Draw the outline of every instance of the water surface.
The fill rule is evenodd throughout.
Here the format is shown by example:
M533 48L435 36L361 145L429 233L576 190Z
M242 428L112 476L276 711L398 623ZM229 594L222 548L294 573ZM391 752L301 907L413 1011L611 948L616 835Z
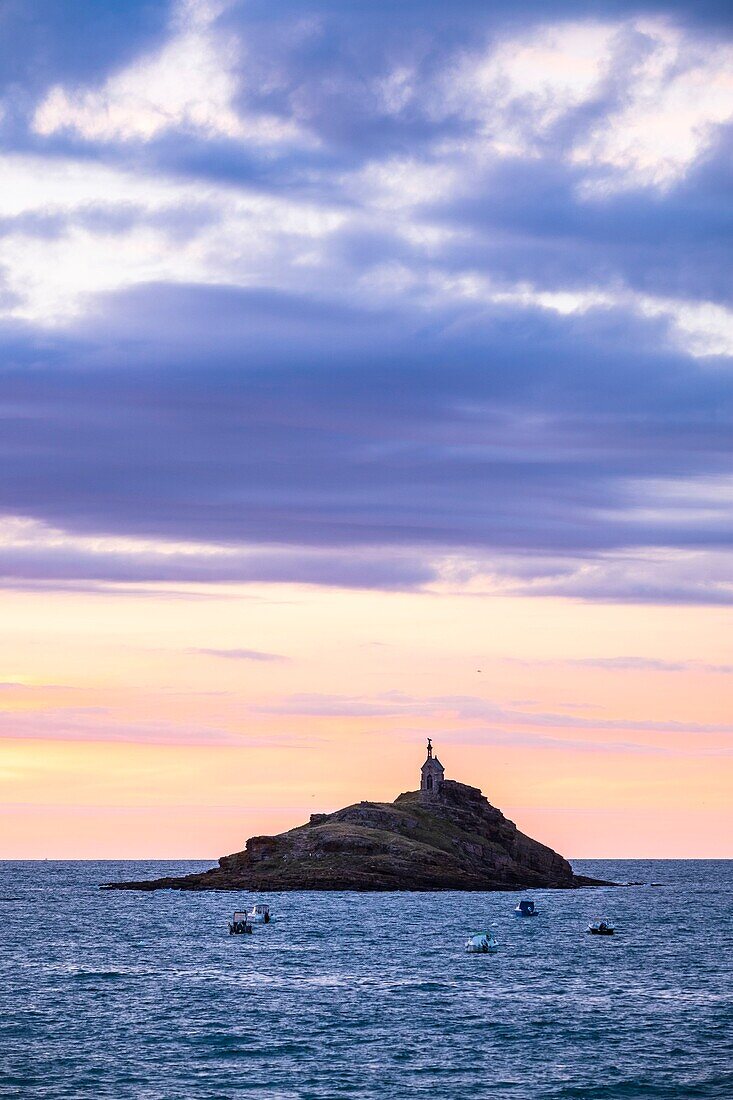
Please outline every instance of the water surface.
M733 1098L733 988L731 977L733 863L717 861L576 861L575 870L594 876L660 882L658 887L531 893L542 913L529 921L513 917L517 894L268 894L275 920L249 937L229 937L225 919L231 910L254 900L243 894L99 892L102 880L180 874L209 864L54 862L0 862L0 1095L10 1097L219 1099L256 1096L266 1100L399 1100L427 1095L442 1100L525 1099L576 1100ZM463 947L467 934L491 927L501 943L496 956L466 956ZM618 934L605 940L584 934L589 919L610 916Z

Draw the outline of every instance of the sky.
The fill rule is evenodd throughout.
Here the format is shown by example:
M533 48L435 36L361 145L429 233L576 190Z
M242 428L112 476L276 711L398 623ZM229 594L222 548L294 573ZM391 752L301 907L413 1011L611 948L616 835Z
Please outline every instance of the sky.
M388 800L416 786L429 735L449 776L477 786L521 828L571 857L733 857L733 461L733 314L732 289L733 12L727 0L463 1L207 0L4 0L0 19L0 858L211 858L243 848L247 836L278 831L358 799Z

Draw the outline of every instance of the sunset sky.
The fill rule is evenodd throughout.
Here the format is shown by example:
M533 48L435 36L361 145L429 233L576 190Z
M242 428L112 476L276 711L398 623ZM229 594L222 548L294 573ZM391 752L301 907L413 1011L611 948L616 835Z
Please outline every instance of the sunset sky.
M733 110L733 11L729 2L600 0L596 3L273 0L8 0L0 8L0 858L213 857L357 799L386 800L416 786L429 735L449 776L478 786L523 829L569 856L733 857L733 317L731 265Z

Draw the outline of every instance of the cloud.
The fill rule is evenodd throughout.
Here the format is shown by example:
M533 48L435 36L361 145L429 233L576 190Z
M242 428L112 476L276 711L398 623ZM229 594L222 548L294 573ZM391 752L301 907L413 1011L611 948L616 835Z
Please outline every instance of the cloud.
M88 311L90 298L98 301L99 293L129 290L155 281L161 285L198 284L203 286L251 284L255 276L264 282L298 249L306 254L337 228L344 216L336 208L306 199L217 186L205 187L141 171L139 166L118 167L81 158L19 153L0 158L6 185L0 195L0 261L5 266L8 288L15 296L8 312L15 317L48 324L67 324Z
M613 656L607 657L540 659L529 660L516 658L503 658L508 662L533 667L545 665L579 668L595 668L612 671L669 672L674 673L685 672L728 675L733 673L733 664L721 664L691 660L669 660L639 656Z
M547 749L563 752L600 753L619 753L623 755L674 756L727 756L733 754L733 749L722 747L703 749L696 745L694 751L670 746L640 742L608 740L583 740L576 738L554 737L522 732L493 729L467 729L441 730L435 736L452 745L489 746L523 747Z
M418 700L397 692L370 698L318 693L301 693L289 696L284 700L265 705L257 705L252 708L255 713L264 714L288 714L302 716L333 717L368 717L391 716L401 714L425 713L425 707L430 712L434 709L432 703Z
M730 17L724 4L610 0L589 10L579 3L461 4L313 5L238 3L125 4L122 15L79 0L66 26L45 0L4 9L3 29L18 34L26 55L7 58L13 81L1 87L0 334L3 338L0 511L15 528L0 541L1 583L21 586L289 582L407 590L444 584L496 593L595 600L725 605L731 602L733 333L730 268Z
M241 550L222 545L76 536L15 516L0 524L0 582L9 587L31 586L52 580L60 586L91 582L99 584L192 584L297 583L346 587L401 590L419 588L435 577L434 569L416 559L398 552L344 553L311 549L292 551L275 546L262 550Z
M263 662L281 662L289 659L281 655L251 649L239 648L199 648L191 651L199 654L238 661L242 660L246 661Z
M412 697L398 691L368 697L306 693L293 695L267 705L248 707L252 715L375 719L385 717L402 719L401 733L412 738L425 729L406 728L405 723L417 718L428 718L433 736L452 743L485 745L540 746L589 752L630 752L677 754L682 751L655 738L681 734L696 735L695 755L725 755L733 751L728 744L708 744L710 737L727 738L733 731L732 725L668 720L609 719L601 715L587 718L571 714L547 712L500 706L478 696ZM130 743L157 745L195 745L271 749L302 748L304 735L281 728L271 733L251 734L234 729L166 720L127 720L115 718L105 706L70 707L40 706L31 710L0 710L0 736L8 739ZM598 737L603 734L648 734L651 742ZM546 730L564 731L562 736L554 736ZM466 724L450 727L451 720ZM436 723L442 726L437 734Z
M25 0L4 5L0 14L0 89L12 95L11 105L20 112L29 94L42 94L46 85L58 81L72 80L81 83L96 83L109 73L128 64L143 51L154 49L165 41L169 27L169 5L166 1L155 4L142 0L130 0L114 5L100 4L95 0L75 0L74 4L61 6L54 0Z
M252 708L255 713L329 717L427 716L433 719L449 715L472 722L478 719L488 724L489 728L506 727L556 728L593 731L631 731L661 734L688 733L726 735L733 733L733 725L669 719L613 719L601 714L586 718L575 714L548 712L501 706L479 696L440 696L416 698L397 691L368 697L305 693L292 695L281 701Z
M29 680L19 678L10 680L0 681L0 692L6 692L16 694L26 694L30 695L49 692L55 692L72 690L71 686L67 685L51 683L40 683Z
M626 101L590 134L586 143L573 151L575 162L605 165L615 171L614 175L587 185L591 190L646 185L666 186L684 174L710 142L716 126L730 121L733 116L733 88L730 81L730 72L733 65L733 47L727 44L711 47L710 42L697 48L666 19L638 22L637 33L645 39L647 47L635 73Z
M215 20L224 5L210 0L186 0L175 8L169 40L160 49L110 76L102 88L91 90L69 90L61 85L55 85L35 111L32 130L45 137L63 131L72 131L88 141L140 140L148 141L163 131L173 128L203 132L207 135L269 143L297 137L296 126L265 115L245 118L233 107L238 85L234 71L238 61L234 44L215 31Z
M30 711L0 711L0 736L4 739L115 743L132 743L146 745L233 747L245 749L285 749L303 746L299 736L280 731L272 734L251 734L230 729L167 721L126 721L117 719L104 707L78 707L74 708L41 708Z
M645 554L620 554L616 557L606 556L596 560L570 564L560 573L548 571L543 577L539 572L528 583L518 578L514 585L509 581L509 588L519 592L568 597L574 599L590 599L608 603L665 604L727 606L733 603L733 572L729 553L712 547L708 552L684 551L649 551Z
M730 539L727 439L733 407L733 375L721 370L703 372L687 357L656 345L655 331L624 318L589 319L521 310L465 304L434 311L430 319L414 305L408 313L272 292L212 288L148 286L145 291L113 296L94 326L38 341L24 326L9 332L5 393L3 513L23 517L0 544L0 575L22 581L93 579L114 582L296 581L394 588L486 576L495 591L597 598L726 602L731 577L725 547Z

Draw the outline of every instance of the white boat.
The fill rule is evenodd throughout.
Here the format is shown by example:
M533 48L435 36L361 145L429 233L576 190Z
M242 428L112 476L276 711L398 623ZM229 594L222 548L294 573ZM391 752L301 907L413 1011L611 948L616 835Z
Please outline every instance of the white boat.
M615 934L615 930L608 920L602 919L592 922L588 927L587 932L596 935L606 935L606 936Z
M261 903L259 903L252 906L247 912L246 916L248 921L253 924L269 923L271 919L269 905Z
M232 920L228 922L228 926L230 935L239 935L249 933L251 934L253 930L252 924L248 913L243 911L235 911Z
M483 954L496 952L498 949L498 942L492 932L483 932L472 935L466 942L465 949L467 953L479 953Z

